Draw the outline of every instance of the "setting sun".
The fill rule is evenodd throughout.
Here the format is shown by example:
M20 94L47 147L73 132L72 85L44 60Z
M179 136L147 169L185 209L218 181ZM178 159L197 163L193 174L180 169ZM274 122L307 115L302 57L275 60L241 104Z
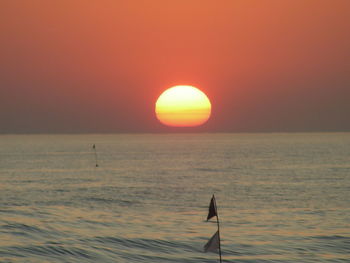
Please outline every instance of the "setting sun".
M156 103L155 109L158 120L163 124L168 126L183 127L190 127L202 125L204 123L209 119L211 112L211 104L207 96L203 92L196 88L192 86L184 85L178 85L180 86L175 86L164 91L159 97Z

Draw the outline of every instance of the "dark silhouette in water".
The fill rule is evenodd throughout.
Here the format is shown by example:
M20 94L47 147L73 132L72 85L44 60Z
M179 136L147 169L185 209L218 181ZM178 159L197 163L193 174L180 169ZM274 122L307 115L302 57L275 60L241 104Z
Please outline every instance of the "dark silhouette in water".
M93 144L93 148L94 152L96 165L94 166L99 167L98 162L97 153L95 144Z
M219 261L220 263L222 262L221 245L220 234L220 230L219 219L217 210L216 201L214 194L213 195L210 202L208 214L207 219L208 222L212 217L216 217L217 225L217 230L216 232L210 239L204 247L204 251L207 252L215 252L218 248L219 252Z

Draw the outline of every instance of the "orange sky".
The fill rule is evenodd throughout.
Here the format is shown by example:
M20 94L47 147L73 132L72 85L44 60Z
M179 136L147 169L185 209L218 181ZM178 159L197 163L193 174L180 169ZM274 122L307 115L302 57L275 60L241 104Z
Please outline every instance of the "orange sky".
M53 132L143 132L178 131L159 123L154 112L155 101L163 90L174 85L183 84L193 85L205 92L212 102L212 117L206 124L186 131L246 131L253 132L276 131L350 131L350 1L343 0L239 1L148 0L102 1L69 0L63 1L1 0L0 8L0 133Z

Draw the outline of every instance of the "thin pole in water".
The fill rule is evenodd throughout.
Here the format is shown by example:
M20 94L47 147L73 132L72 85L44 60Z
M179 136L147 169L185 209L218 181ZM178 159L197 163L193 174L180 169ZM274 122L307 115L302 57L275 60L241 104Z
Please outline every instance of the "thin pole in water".
M95 157L95 161L96 165L94 166L98 167L98 161L96 148L95 144L93 144L93 148Z
M222 263L222 259L221 246L220 231L220 225L219 220L218 213L217 209L215 196L213 194L214 200L214 202L216 214L217 224L218 230L219 246L219 255L220 263Z
M215 251L216 253L218 248L219 250L219 262L222 263L221 241L220 238L220 226L219 219L218 215L216 201L214 193L209 204L209 209L207 219L208 222L211 218L216 216L217 226L218 229L217 229L216 233L212 236L204 247L204 252L208 252L209 251L213 252Z

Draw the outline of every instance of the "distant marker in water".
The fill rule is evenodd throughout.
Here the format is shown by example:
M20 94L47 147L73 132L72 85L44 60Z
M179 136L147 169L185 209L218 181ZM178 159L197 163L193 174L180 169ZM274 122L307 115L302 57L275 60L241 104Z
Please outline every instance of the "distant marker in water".
M98 167L98 161L96 147L94 143L93 146L93 147L95 158L96 167Z

